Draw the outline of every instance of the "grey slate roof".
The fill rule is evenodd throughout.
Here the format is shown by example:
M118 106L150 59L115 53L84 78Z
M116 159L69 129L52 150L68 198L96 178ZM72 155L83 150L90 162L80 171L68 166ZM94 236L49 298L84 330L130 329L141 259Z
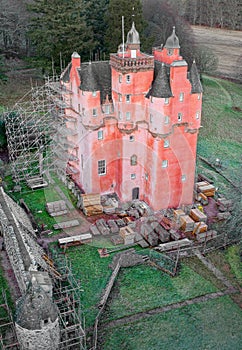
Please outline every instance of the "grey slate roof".
M111 101L111 70L110 66L109 61L98 61L96 62L86 63L82 63L79 72L81 83L80 88L84 91L100 91L101 95L101 103L105 101L107 94Z
M171 97L173 96L171 90L169 79L169 68L167 67L163 64L161 62L155 61L154 79L153 80L152 86L146 97L148 97L153 96L151 97L166 98Z
M201 93L203 91L202 84L201 84L199 75L195 61L194 61L192 65L188 76L192 86L191 93Z
M169 36L164 47L168 49L180 48L178 36L177 38L175 31L175 27L173 27L173 31L171 35L172 36Z
M49 317L52 323L57 319L58 315L57 313L57 309L55 305L50 299L44 291L35 281L35 283L31 283L26 293L17 304L17 312L16 323L20 326L26 329L31 330L37 330L42 328L41 321L47 321Z

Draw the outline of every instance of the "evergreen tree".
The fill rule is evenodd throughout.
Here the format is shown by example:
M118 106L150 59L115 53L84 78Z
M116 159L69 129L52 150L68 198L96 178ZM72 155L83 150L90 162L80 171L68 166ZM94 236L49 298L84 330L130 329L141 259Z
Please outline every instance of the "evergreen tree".
M86 23L86 6L82 0L34 0L33 4L29 5L29 10L33 12L32 22L30 32L30 36L33 42L36 46L39 57L49 61L53 60L56 66L58 66L60 61L60 53L64 61L68 62L73 51L77 51L83 56L89 56L89 50L94 45L92 32Z
M6 71L4 62L3 57L4 56L0 55L0 83L2 82L6 82L7 80L7 76L5 75L5 71Z
M146 25L143 15L142 10L142 4L140 0L136 0L132 1L128 0L110 0L109 3L107 13L105 18L107 25L107 29L105 37L105 46L108 53L117 52L118 47L122 40L122 16L124 16L124 20L125 42L126 40L126 36L132 25L132 21L134 21L136 28L140 35L141 39L141 45L143 42L142 34Z
M107 22L104 20L108 5L109 1L110 0L98 0L100 1L92 0L84 0L84 1L87 6L86 14L87 22L88 27L90 27L93 33L93 36L95 44L94 50L90 58L102 59L103 57L102 52L103 52L105 48L104 39L104 34L106 31Z

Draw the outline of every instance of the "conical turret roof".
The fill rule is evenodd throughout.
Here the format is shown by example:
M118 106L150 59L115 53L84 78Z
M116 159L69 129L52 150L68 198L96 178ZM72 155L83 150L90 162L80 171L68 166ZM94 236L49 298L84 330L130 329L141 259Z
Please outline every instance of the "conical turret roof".
M173 26L173 31L171 35L172 36L169 36L164 47L168 49L180 48L179 41L179 40L175 32L175 26Z
M138 31L136 30L134 22L132 23L132 27L130 31L129 31L127 35L127 39L126 43L129 44L140 44L140 39Z

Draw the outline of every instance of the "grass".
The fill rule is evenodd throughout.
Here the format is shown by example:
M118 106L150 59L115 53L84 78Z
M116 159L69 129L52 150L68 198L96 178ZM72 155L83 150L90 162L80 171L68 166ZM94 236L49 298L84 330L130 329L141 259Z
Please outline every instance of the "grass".
M173 303L205 294L217 291L217 288L209 281L202 277L185 264L183 264L179 276L173 278L158 270L149 266L145 265L122 269L119 275L113 292L115 296L110 305L108 313L106 316L109 319L113 319L128 315L135 312L139 312ZM66 253L71 262L73 272L76 277L80 279L84 290L83 295L83 305L87 326L89 326L93 323L98 311L97 306L103 291L112 272L108 266L112 260L112 256L105 258L100 258L96 248L89 245L85 245L77 248L69 248Z
M217 291L217 288L190 268L185 264L182 264L181 270L178 276L173 278L166 274L158 270L145 265L138 266L131 268L127 268L122 270L117 280L115 297L112 301L108 311L108 319L114 319L155 308L160 307L209 293Z
M214 162L216 158L219 158L224 166L224 174L233 180L238 183L240 178L241 162L240 153L241 155L241 137L240 132L242 125L242 90L240 85L231 82L216 78L205 76L203 79L203 85L204 91L202 113L202 124L203 128L200 130L198 142L198 154L206 158L212 162ZM198 162L198 172L206 172L206 167L200 162ZM222 180L222 186L224 186L224 180Z
M211 349L218 350L235 350L242 348L242 340L241 336L242 328L242 313L238 306L234 304L228 296L198 304L191 305L164 313L148 317L140 321L126 325L108 329L101 334L103 341L101 348L103 350L116 350L120 349L137 350L158 350L162 349L171 350L192 350L196 349L203 350L207 350Z
M239 245L235 246L230 246L226 252L226 258L229 264L230 264L231 270L236 278L240 285L242 285L242 263L240 257L240 246Z

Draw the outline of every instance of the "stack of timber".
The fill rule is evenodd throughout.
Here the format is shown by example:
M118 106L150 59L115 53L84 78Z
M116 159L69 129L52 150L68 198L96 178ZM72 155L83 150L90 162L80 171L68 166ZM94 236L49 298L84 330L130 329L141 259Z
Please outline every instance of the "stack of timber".
M196 235L200 233L203 233L207 231L208 227L206 223L202 222L196 222L194 225L194 229L193 233L194 231Z
M120 231L119 233L122 238L123 238L124 242L125 246L126 245L134 244L135 233L131 227L130 226L126 226L121 228L120 227Z
M137 231L135 234L135 243L136 243L143 248L145 248L149 246L148 242L145 240L143 238Z
M196 222L204 222L204 224L207 220L207 216L202 212L198 209L197 208L195 209L191 209L190 213L190 217Z
M82 209L84 214L87 216L91 216L95 215L102 214L103 210L103 208L101 204L101 199L100 194L82 194L79 201L79 205Z
M95 236L100 235L100 232L96 226L97 225L91 225L89 228L89 229L92 235L93 234Z
M140 232L143 237L151 246L155 246L158 245L159 238L156 232L154 232L153 228L149 225L147 224L145 224L141 226L141 230Z
M189 216L187 215L183 215L185 216L181 216L180 219L181 223L181 227L182 231L186 232L184 233L191 232L192 232L194 228L194 223L193 219Z
M176 209L178 210L174 210L173 215L174 213L174 221L179 224L181 223L181 217L185 215L186 215L184 211L180 209Z
M46 205L47 213L48 211L49 215L53 217L63 215L68 213L68 212L65 201L63 200L59 200L61 201L49 202Z
M197 182L195 186L197 192L199 193L199 192L203 193L206 197L214 197L215 193L215 186L211 184L210 185L207 181L203 181L201 182Z
M92 242L92 236L90 233L87 233L83 234L75 236L71 236L63 238L58 239L58 241L59 247L64 248L72 246L77 246L85 243L89 243Z
M124 243L124 239L119 235L115 235L114 237L113 235L110 239L110 240L115 246L118 245L123 245Z

